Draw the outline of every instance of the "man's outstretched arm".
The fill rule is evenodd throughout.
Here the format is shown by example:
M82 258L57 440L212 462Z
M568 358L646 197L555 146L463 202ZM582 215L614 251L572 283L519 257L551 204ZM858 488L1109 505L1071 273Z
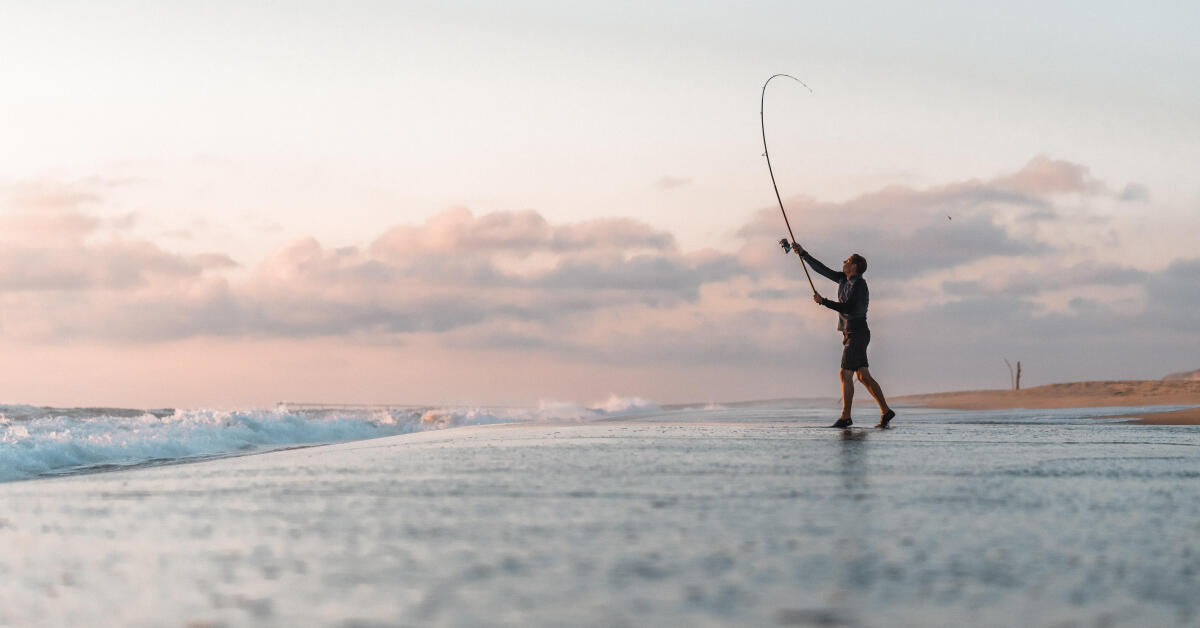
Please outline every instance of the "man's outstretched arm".
M823 264L810 255L806 250L797 245L793 245L799 256L810 265L813 270L834 282L840 282L846 278L844 273L833 270Z
M861 282L853 285L845 303L825 298L823 298L818 302L828 308L844 314L852 312L858 307L865 294Z

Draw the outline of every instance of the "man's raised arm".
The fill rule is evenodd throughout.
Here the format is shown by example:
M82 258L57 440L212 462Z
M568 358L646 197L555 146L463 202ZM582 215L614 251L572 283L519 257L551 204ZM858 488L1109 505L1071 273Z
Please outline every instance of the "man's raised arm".
M818 273L835 282L840 282L846 279L845 274L841 272L832 270L811 256L805 249L794 244L794 247L798 254L804 261L808 262L811 268Z

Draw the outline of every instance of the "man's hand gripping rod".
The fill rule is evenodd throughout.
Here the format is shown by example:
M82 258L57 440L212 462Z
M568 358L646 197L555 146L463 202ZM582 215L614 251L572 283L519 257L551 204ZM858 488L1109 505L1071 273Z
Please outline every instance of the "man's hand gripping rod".
M794 252L801 257L801 263L813 291L814 297L818 295L812 283L807 267L804 262L802 257L804 250L800 245L794 242L790 242L785 237L778 242L786 254Z

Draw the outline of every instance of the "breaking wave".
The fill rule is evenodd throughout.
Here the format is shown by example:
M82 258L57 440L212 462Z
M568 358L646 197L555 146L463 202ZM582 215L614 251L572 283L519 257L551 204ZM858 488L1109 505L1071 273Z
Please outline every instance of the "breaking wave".
M0 481L7 481L191 461L306 446L354 441L462 426L516 422L596 419L658 407L645 399L613 397L590 408L577 403L545 401L535 408L457 408L345 406L339 407L288 406L283 404L272 410L142 410L99 408L62 409L0 404Z

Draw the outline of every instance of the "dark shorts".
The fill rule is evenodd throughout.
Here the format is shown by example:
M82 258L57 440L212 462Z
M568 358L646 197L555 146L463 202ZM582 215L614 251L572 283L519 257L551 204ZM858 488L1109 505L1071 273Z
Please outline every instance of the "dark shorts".
M870 341L870 333L869 328L857 331L844 332L843 351L841 362L841 369L856 370L868 366L867 355L867 347Z

